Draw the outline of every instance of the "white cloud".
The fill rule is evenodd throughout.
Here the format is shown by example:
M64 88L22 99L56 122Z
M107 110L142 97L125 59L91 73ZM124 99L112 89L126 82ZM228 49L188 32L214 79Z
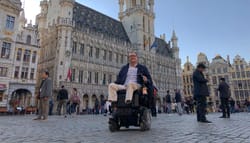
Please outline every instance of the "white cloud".
M40 0L22 0L23 3L25 1L24 5L25 15L26 19L27 17L27 22L29 23L31 19L32 21L32 23L35 24L35 19L36 15L40 13Z

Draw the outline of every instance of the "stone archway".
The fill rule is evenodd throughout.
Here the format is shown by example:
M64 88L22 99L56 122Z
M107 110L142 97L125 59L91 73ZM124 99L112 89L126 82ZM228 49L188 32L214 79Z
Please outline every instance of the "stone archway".
M9 103L11 107L15 110L18 107L22 107L24 109L29 106L31 105L32 94L29 90L25 89L19 89L15 90L14 92L12 92L10 101Z
M161 99L162 98L158 97L156 99L156 107L157 111L162 111L162 106Z
M94 108L96 100L97 101L98 100L99 101L96 95L94 93L91 98L92 103L91 104L91 108Z
M106 100L104 95L102 93L100 96L100 103L101 113L102 115L105 111L103 110L105 110L105 106Z
M89 107L89 98L88 94L84 94L83 97L83 110L87 110Z

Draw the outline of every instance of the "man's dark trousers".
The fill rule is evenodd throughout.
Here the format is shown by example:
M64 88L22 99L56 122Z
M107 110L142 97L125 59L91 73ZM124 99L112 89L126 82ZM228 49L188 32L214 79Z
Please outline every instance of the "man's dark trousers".
M223 117L230 117L230 113L229 100L228 98L220 98L221 100L221 104L223 115Z
M196 106L197 114L197 121L206 121L207 120L205 116L206 114L206 104L207 106L206 100L206 96L198 96L196 97L197 107Z

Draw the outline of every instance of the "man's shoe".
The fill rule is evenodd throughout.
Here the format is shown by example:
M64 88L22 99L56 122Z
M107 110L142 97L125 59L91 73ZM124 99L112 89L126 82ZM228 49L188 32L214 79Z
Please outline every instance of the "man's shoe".
M32 120L43 120L40 118L35 118Z
M129 104L131 103L131 100L128 100L124 103Z
M40 121L47 121L47 119L43 119Z
M211 121L205 120L203 121L199 121L202 123L213 123Z
M221 118L226 118L226 116L220 116L222 117L218 117Z

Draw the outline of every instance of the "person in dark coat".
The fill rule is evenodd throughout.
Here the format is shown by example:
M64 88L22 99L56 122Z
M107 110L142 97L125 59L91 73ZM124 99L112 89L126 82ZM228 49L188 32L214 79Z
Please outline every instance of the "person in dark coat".
M230 106L230 111L231 113L235 113L235 101L231 96L229 100Z
M166 100L167 108L167 112L168 114L171 113L172 109L171 108L172 105L170 92L171 91L167 90Z
M206 107L207 103L206 99L209 95L208 87L207 84L208 80L206 79L205 78L203 73L206 68L206 67L203 63L199 63L201 64L198 64L196 69L193 74L194 93L194 100L196 100L197 114L197 121L200 122L207 123L211 123L211 122L207 120L205 115L206 113Z
M179 115L182 115L183 112L182 107L182 98L179 90L176 89L175 92L175 99L177 106L177 110Z
M57 108L58 115L61 115L61 109L63 113L62 113L66 119L67 115L66 117L67 109L67 102L69 97L68 96L68 92L64 87L64 85L62 85L60 90L59 91L58 95L57 96L58 101L59 99L58 104L58 110Z
M230 118L230 111L229 104L230 92L229 88L230 88L228 84L225 82L225 78L221 78L220 80L220 84L219 85L218 90L220 93L220 97L222 110L223 114L220 118Z
M113 83L109 84L108 90L109 94L108 99L109 102L116 102L117 100L117 91L122 90L126 90L126 97L125 101L127 104L131 103L133 97L133 93L134 91L139 89L145 85L150 93L147 94L152 95L153 93L153 85L151 76L146 66L142 65L138 63L138 57L136 53L134 52L130 52L129 55L129 63L122 67L117 77L117 80Z
M42 74L42 79L43 79L40 85L39 96L38 94L39 98L38 96L39 102L38 110L39 112L38 117L33 120L46 120L48 119L49 107L49 99L52 98L52 89L53 89L52 85L52 81L49 77L49 73L48 71L44 71Z

